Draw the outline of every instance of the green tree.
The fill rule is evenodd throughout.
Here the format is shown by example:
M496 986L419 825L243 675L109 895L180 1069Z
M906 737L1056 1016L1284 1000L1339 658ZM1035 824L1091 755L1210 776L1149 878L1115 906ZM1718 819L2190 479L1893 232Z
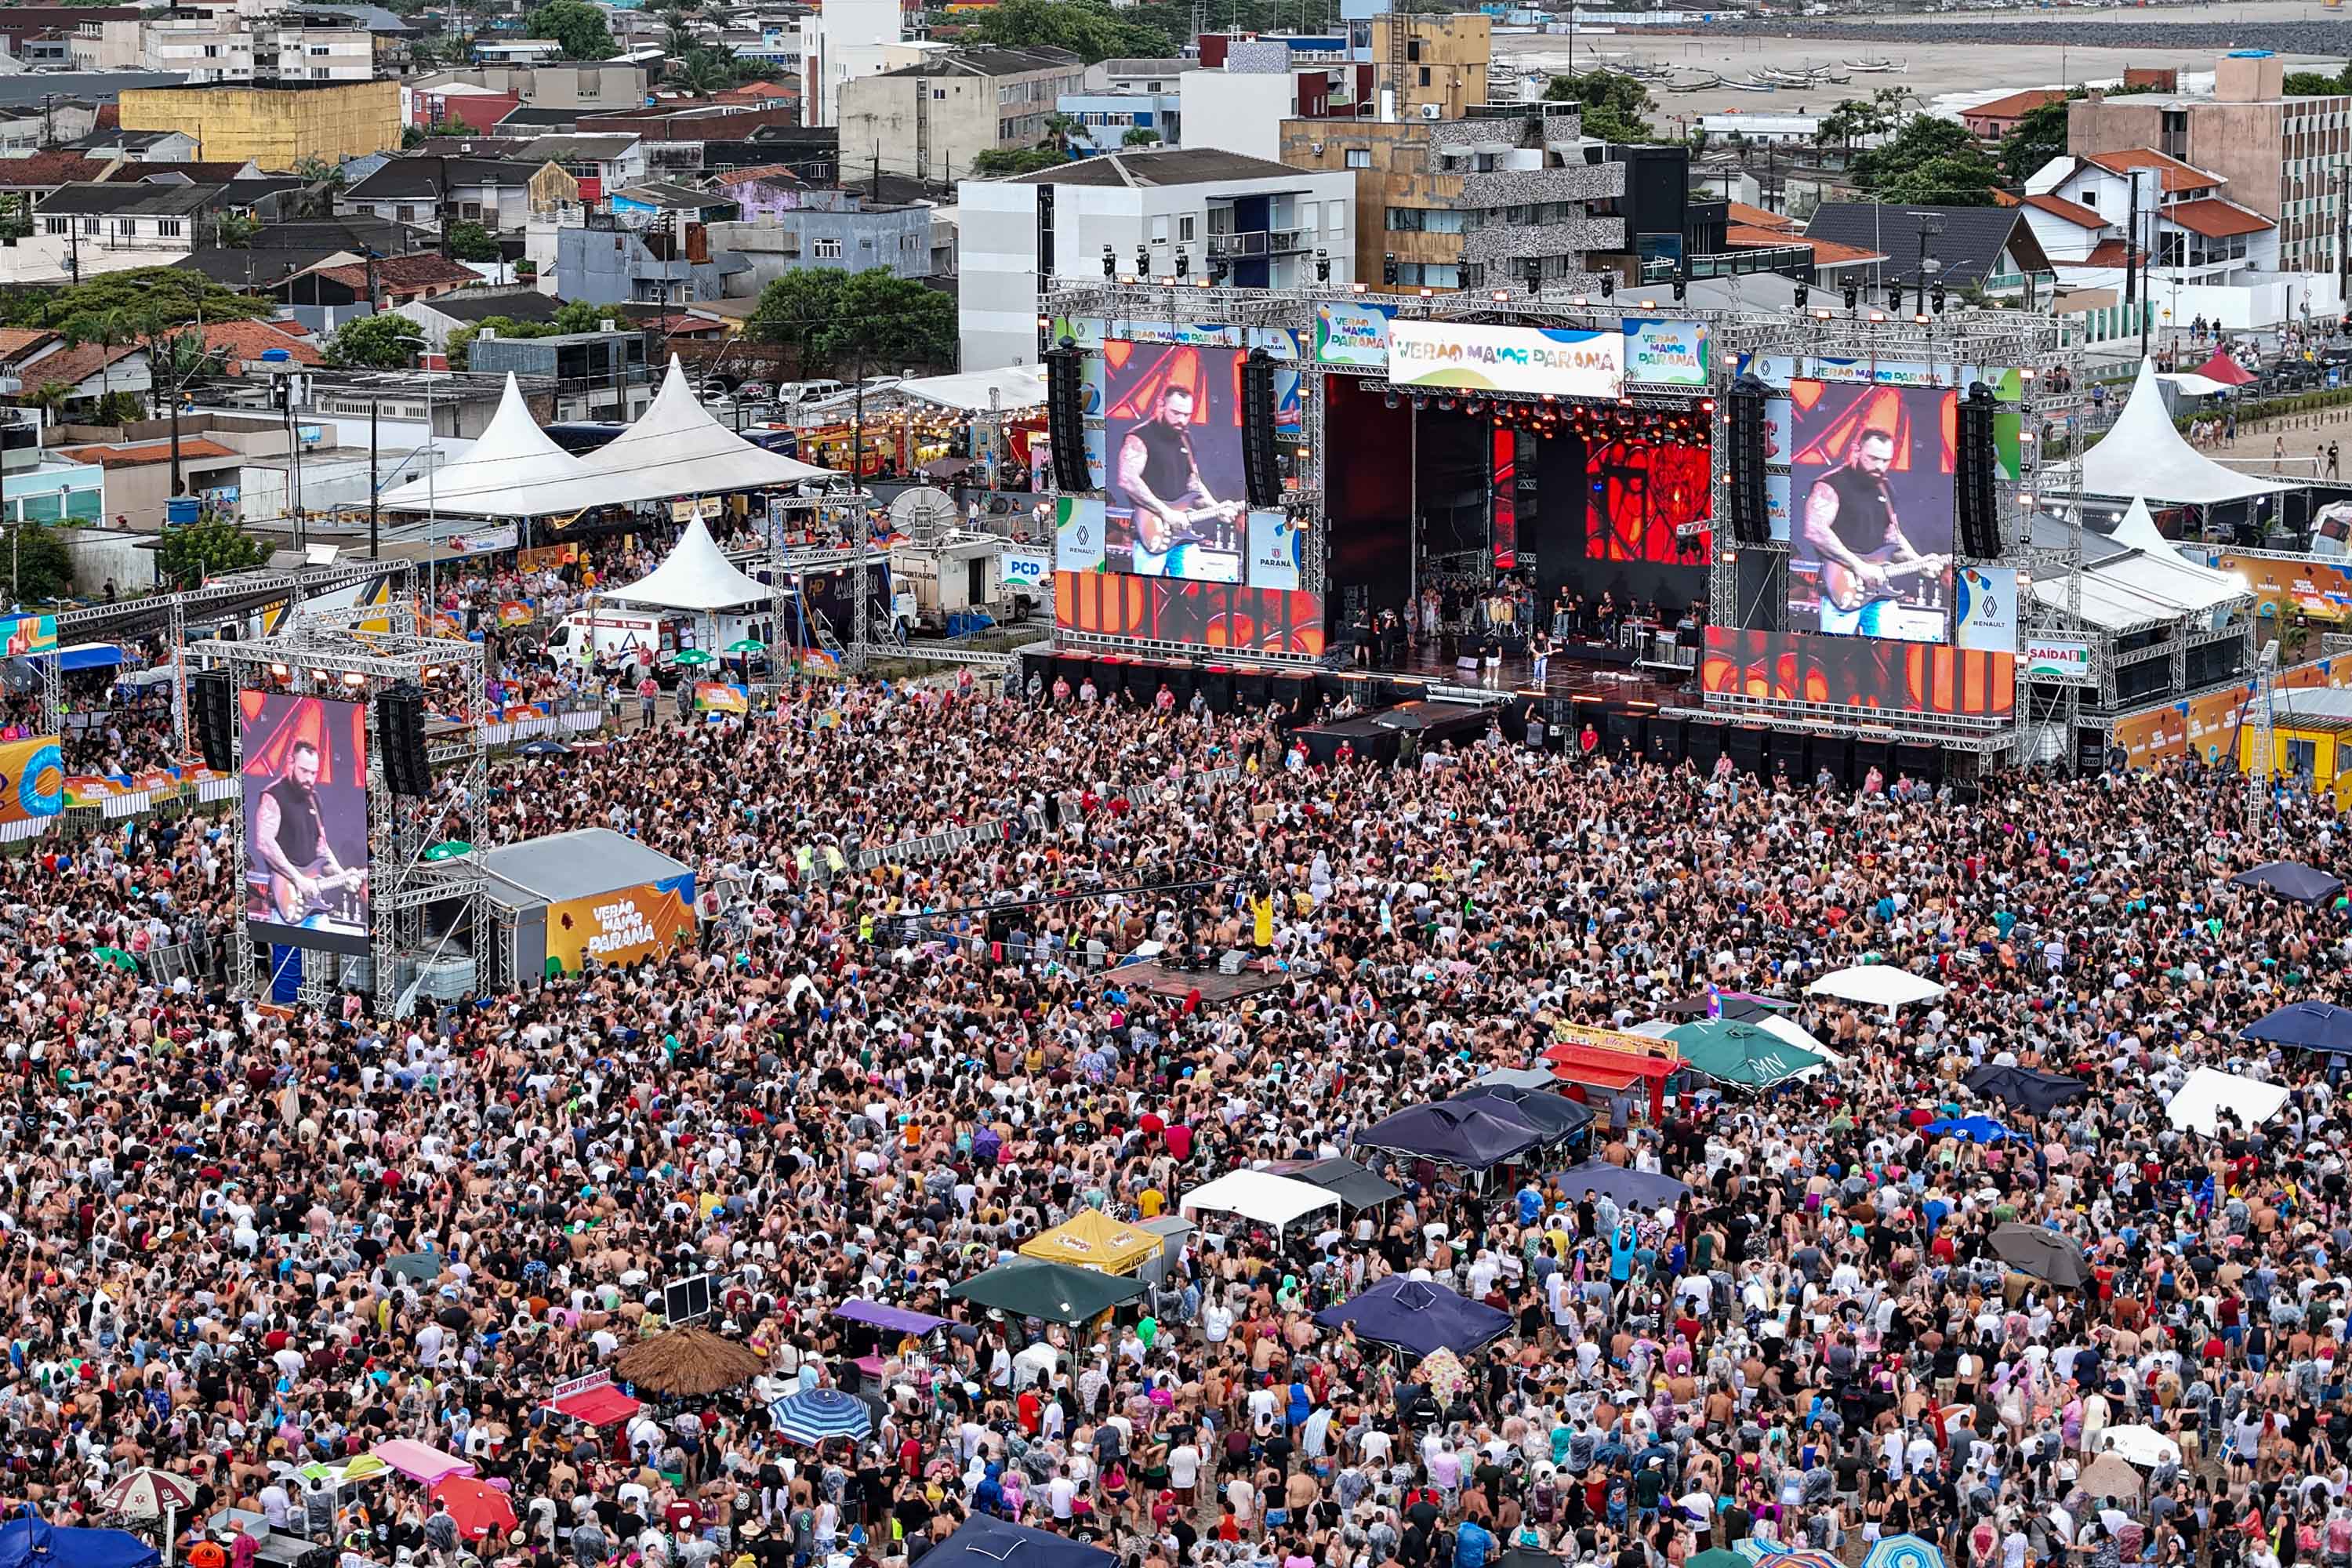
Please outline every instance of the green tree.
M38 409L45 415L45 423L55 423L73 396L73 387L62 382L47 381L22 393L18 399L20 405Z
M157 573L173 586L183 589L198 588L213 575L256 567L268 562L269 548L228 521L217 519L185 527L166 530L156 544Z
M529 12L525 21L525 32L530 37L554 40L562 46L564 58L576 60L604 60L614 53L615 46L603 13L584 0L550 0Z
M1655 134L1644 117L1654 105L1644 84L1630 76L1606 71L1590 71L1577 77L1554 77L1545 93L1546 101L1580 103L1583 133L1613 144L1642 144L1655 141Z
M1814 135L1817 145L1825 148L1833 144L1850 153L1856 142L1885 135L1895 129L1898 117L1886 106L1869 100L1849 100L1843 101L1821 120Z
M140 395L127 390L108 391L93 404L89 418L92 424L110 426L124 426L145 419L148 414L147 403Z
M2289 97L2332 96L2352 91L2352 61L2347 61L2342 70L2333 75L2312 71L2289 72L2283 78L2283 92Z
M131 321L161 321L169 326L201 320L211 321L267 318L273 309L272 301L246 297L185 270L164 268L143 268L107 275L58 290L20 290L0 298L0 321L16 326L56 326L80 315L119 310Z
M2027 111L2002 139L1999 156L2001 174L2010 183L2019 185L2053 160L2065 154L2067 145L2068 100L2057 100Z
M1162 27L1132 21L1099 0L1003 0L985 12L972 30L980 42L1002 47L1055 47L1071 50L1090 64L1113 57L1167 58L1176 53L1173 35Z
M263 226L259 219L247 215L223 213L214 220L215 244L224 248L248 248L261 232Z
M738 76L737 64L732 55L721 50L698 47L689 51L683 58L673 63L670 73L672 80L698 98L712 98L734 85Z
M1131 127L1122 135L1121 143L1122 147L1147 148L1158 145L1162 141L1158 132L1148 127Z
M1918 113L1906 120L1884 144L1857 153L1849 167L1857 183L1882 203L1906 205L1991 205L2001 171L1984 154L1970 133L1957 122Z
M415 322L396 315L383 313L352 320L336 331L324 346L328 364L336 368L395 369L411 367L425 346L423 331Z
M68 598L73 588L72 558L58 529L44 524L26 523L12 531L10 563L12 600L20 606Z
M500 247L494 235L479 222L461 220L450 224L449 236L450 255L458 261L494 262L500 258Z
M744 331L752 340L793 352L805 366L819 359L818 342L836 307L846 272L812 268L789 271L766 284L752 314L746 321Z
M609 307L584 300L572 300L559 306L552 319L553 330L559 333L572 333L599 331L606 320L620 321L617 307Z
M911 365L944 367L954 363L958 333L955 304L950 297L914 280L898 279L882 268L855 273L806 269L787 273L768 284L745 328L751 340L793 351L804 371L856 371L861 363L868 374Z
M997 149L983 149L975 155L970 171L974 177L993 177L1025 174L1055 167L1069 161L1065 153L1048 148Z
M1082 122L1075 116L1056 111L1043 116L1042 124L1044 133L1039 142L1040 147L1050 147L1066 156L1070 154L1074 139L1082 129Z
M110 383L114 350L132 340L137 331L138 319L127 307L117 306L79 311L64 321L63 333L69 345L100 345L104 357L101 363L102 405L110 402L112 390Z

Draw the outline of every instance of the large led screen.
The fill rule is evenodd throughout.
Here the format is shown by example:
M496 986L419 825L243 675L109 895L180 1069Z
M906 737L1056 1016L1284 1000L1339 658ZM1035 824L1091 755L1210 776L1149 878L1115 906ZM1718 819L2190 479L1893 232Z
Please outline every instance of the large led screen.
M1211 583L1241 583L1247 544L1239 349L1110 340L1102 344L1109 500L1102 548L1106 570Z
M240 693L246 862L246 916L254 940L351 954L364 954L369 947L368 708L362 702L247 691Z
M1942 643L1948 637L1956 445L1956 395L1948 389L1857 385L1805 380L1790 384L1793 525L1789 597L1790 630Z

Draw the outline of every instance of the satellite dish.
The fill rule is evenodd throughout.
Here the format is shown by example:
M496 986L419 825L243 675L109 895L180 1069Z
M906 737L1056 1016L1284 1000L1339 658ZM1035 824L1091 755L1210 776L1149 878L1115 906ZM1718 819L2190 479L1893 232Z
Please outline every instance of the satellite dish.
M889 503L888 512L894 531L900 533L916 548L934 548L943 542L960 515L954 500L948 493L931 486L907 489Z

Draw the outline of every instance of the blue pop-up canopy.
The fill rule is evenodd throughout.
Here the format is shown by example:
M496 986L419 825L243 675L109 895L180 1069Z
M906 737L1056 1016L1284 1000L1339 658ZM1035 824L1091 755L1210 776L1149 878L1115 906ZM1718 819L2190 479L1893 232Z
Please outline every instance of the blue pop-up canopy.
M1119 1559L1110 1552L1048 1531L1020 1525L983 1513L973 1513L945 1540L923 1554L922 1562L937 1568L1117 1568Z
M58 1527L27 1513L11 1520L0 1528L0 1568L150 1568L162 1561L158 1550L132 1533L118 1530Z
M1513 1321L1509 1314L1436 1284L1391 1275L1348 1302L1318 1310L1314 1321L1328 1329L1351 1324L1356 1336L1425 1357L1442 1347L1464 1354L1493 1342L1508 1331Z
M2342 1055L2352 1055L2352 1010L2316 1001L2301 1001L2283 1006L2239 1031L2242 1038Z
M1472 1101L1422 1104L1400 1110L1365 1129L1355 1140L1360 1145L1472 1170L1482 1170L1520 1158L1551 1137L1510 1113L1510 1108L1497 1101L1491 1111Z

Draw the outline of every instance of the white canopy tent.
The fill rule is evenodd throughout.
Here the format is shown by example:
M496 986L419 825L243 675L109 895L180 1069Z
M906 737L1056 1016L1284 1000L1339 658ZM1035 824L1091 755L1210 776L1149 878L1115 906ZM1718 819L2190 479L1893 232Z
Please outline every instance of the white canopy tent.
M766 606L774 597L774 590L747 575L724 557L698 516L690 521L669 554L654 571L634 584L599 595L604 599L629 605L651 606L706 614L750 605Z
M511 372L490 423L465 454L433 473L410 479L383 492L381 502L384 510L405 512L439 512L457 516L517 516L529 514L504 510L548 487L583 479L590 470L547 437L526 403Z
M2081 575L2080 619L2101 629L2116 632L2241 607L2250 601L2250 590L2242 578L2186 559L2158 530L2144 498L2137 496L2107 538L2130 551L2084 566ZM2040 602L2056 610L2069 610L2069 582L2064 574L2046 574L2035 577L2032 590Z
M1868 1005L1891 1007L1937 998L1945 994L1946 986L1889 964L1869 964L1841 969L1808 984L1807 994L1832 996Z
M1179 1210L1229 1213L1279 1230L1318 1210L1339 1207L1341 1200L1337 1194L1304 1181L1251 1170L1236 1170L1183 1195Z
M1046 401L1045 372L1042 366L1016 365L992 370L968 372L905 380L889 389L901 396L967 413L1005 412L1039 406Z
M540 464L499 475L504 465L487 468L458 496L451 492L449 471L476 460L491 437L487 430L476 451L434 478L430 498L422 480L400 488L400 509L491 517L566 516L600 505L632 503L793 485L831 476L829 471L773 453L740 437L712 417L698 400L674 356L660 390L648 408L619 437L583 459L562 453L522 411L531 437L565 465L559 468L541 454ZM509 397L520 405L510 378Z
M2153 359L2144 359L2132 392L2114 425L2081 459L2082 489L2085 494L2105 497L2150 497L2162 503L2200 504L2231 500L2274 493L2292 487L2239 473L2195 450L2178 431L2165 405Z
M2203 1067L2196 1068L2165 1108L2173 1127L2211 1137L2220 1136L2219 1114L2227 1110L2242 1128L2250 1130L2267 1121L2284 1107L2289 1092L2285 1087Z

